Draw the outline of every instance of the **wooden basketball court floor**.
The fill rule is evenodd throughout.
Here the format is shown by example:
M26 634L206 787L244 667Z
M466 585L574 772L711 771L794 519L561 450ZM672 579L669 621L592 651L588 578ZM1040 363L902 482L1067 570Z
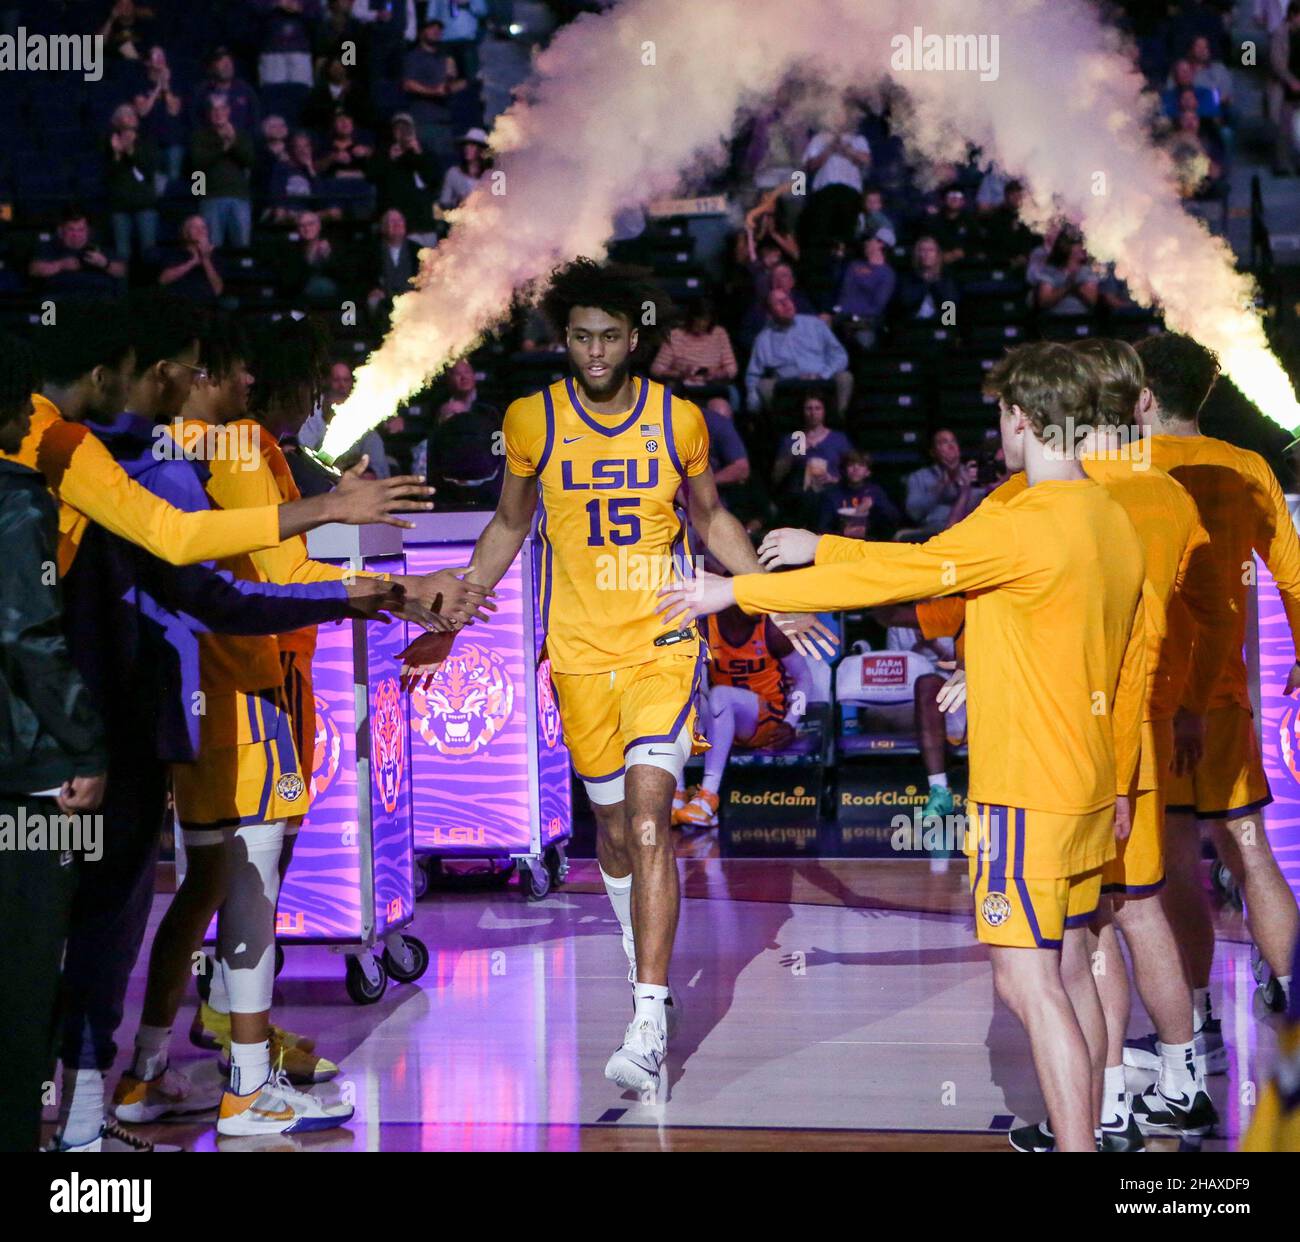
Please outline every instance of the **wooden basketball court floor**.
M994 996L987 956L974 940L961 860L936 875L927 862L719 860L697 846L679 860L684 898L672 978L683 1008L681 1028L669 1051L672 1091L667 1104L644 1105L606 1081L601 1071L631 1012L619 931L593 862L575 862L567 885L539 903L527 904L515 890L432 893L420 903L413 929L431 949L430 969L418 985L392 986L379 1004L356 1007L344 995L342 960L326 948L290 948L277 988L276 1021L316 1040L344 1068L338 1080L313 1090L345 1093L357 1110L347 1128L297 1139L217 1140L211 1116L144 1128L149 1137L197 1151L253 1146L275 1150L1009 1150L1007 1129L1044 1116L1024 1035ZM1272 1059L1273 1031L1253 1018L1248 944L1237 916L1220 919L1214 993L1231 1050L1228 1075L1210 1080L1224 1123L1222 1135L1205 1141L1205 1150L1230 1148L1250 1120L1244 1084L1262 1082ZM189 1010L178 1019L173 1064L211 1080L216 1061L185 1042ZM143 961L132 981L118 1067L127 1061L143 983ZM1135 1002L1132 1033L1150 1029ZM1152 1147L1177 1151L1177 1142L1164 1139ZM169 898L155 900L155 923Z

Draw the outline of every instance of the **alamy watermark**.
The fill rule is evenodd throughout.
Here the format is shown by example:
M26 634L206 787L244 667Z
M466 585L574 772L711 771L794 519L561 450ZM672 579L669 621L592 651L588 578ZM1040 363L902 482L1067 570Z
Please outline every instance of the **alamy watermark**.
M66 855L80 854L89 862L99 861L103 855L103 816L98 814L60 813L48 815L42 812L29 813L26 807L19 805L17 815L0 814L0 851L55 851Z
M26 27L19 26L15 34L0 35L0 72L80 72L86 82L98 82L103 78L104 55L104 39L102 35L49 35L29 33Z
M925 33L921 26L915 26L910 34L901 33L892 37L890 67L895 72L976 72L981 81L995 81L999 76L999 61L1000 41L997 34L949 34Z
M207 424L179 419L169 424L159 424L153 428L152 456L156 460L186 460L206 462L234 462L239 470L247 472L257 468L261 458L260 425L244 420L230 424Z

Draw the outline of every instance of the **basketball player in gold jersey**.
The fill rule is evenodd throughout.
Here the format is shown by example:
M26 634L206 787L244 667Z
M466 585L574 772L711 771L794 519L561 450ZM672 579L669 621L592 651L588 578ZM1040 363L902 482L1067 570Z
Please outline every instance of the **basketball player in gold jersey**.
M744 527L722 507L709 463L708 436L701 411L660 384L630 373L648 308L663 322L659 293L635 272L581 258L556 271L541 308L566 339L572 374L541 392L511 403L504 424L507 471L498 508L477 543L466 580L489 589L505 574L530 531L540 494L543 562L539 588L546 641L567 746L593 806L598 826L597 853L608 893L620 922L634 986L634 1017L606 1067L606 1077L651 1102L666 1099L665 1058L669 1018L674 1016L667 978L679 911L679 886L670 830L672 799L690 754L706 747L696 730L695 699L705 655L696 628L668 628L657 616L657 589L689 571L686 521L714 557L733 573L762 571ZM814 641L831 650L831 635L809 615L782 618L783 627L800 651L815 655ZM409 653L410 666L423 663L418 653ZM684 487L685 512L676 502Z

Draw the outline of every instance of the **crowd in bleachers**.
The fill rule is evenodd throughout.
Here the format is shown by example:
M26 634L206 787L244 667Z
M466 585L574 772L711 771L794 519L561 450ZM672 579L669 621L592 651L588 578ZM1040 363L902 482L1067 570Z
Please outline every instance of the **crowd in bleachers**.
M483 40L508 36L509 2L430 0L230 0L199 5L166 0L0 4L0 22L50 34L101 30L108 48L102 82L64 74L0 74L0 106L17 121L0 130L0 183L15 207L0 229L0 312L12 327L35 322L43 298L111 295L146 284L253 317L317 310L334 327L338 392L384 332L392 300L418 272L420 246L436 246L447 233L445 214L481 185L492 169L481 69ZM889 102L853 103L854 126L812 132L801 122L794 88L748 122L733 143L731 165L701 189L726 193L735 210L734 244L721 256L695 254L695 236L683 220L639 218L618 233L614 256L651 266L677 300L681 318L640 360L650 373L706 406L726 498L754 526L783 519L876 537L918 537L968 510L997 475L980 378L1007 345L1036 334L1067 338L1099 331L1132 339L1155 323L1068 226L1035 235L1018 218L1025 189L972 151L967 164L941 167L911 161L891 123ZM564 369L552 328L523 311L510 326L369 440L374 466L427 469L446 503L493 504L502 465L487 450L504 405ZM1178 159L1190 208L1226 207L1226 172L1235 120L1223 5L1128 3L1115 16L1134 32L1139 63L1162 102L1161 139ZM561 20L582 5L552 5Z

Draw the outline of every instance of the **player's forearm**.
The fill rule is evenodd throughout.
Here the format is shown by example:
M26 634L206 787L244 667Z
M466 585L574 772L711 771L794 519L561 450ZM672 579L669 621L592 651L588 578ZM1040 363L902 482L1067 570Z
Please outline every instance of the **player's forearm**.
M332 493L325 493L320 495L287 502L279 506L279 529L281 541L306 532L317 527L340 519L338 500Z
M762 567L749 536L737 518L719 505L706 514L703 521L696 521L697 531L710 554L733 574L745 574L762 572Z
M519 552L528 533L529 525L511 523L498 513L490 521L476 543L471 560L471 568L465 580L490 589L494 588L509 569Z

